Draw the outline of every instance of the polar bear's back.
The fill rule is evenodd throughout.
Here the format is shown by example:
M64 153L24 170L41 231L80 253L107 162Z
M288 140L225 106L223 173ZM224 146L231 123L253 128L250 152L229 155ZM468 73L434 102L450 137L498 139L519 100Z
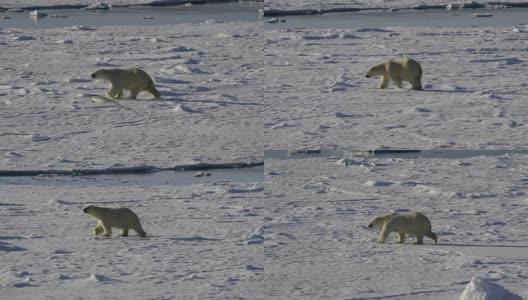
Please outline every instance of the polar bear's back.
M133 211L128 208L123 207L121 208L111 208L109 212L110 212L111 220L112 224L116 227L122 226L129 227L135 227L133 226L139 223L139 218Z
M126 89L130 89L136 87L147 87L152 80L150 76L144 71L138 68L130 68L128 69L104 69L104 77L111 79L112 84L117 85L121 87Z
M418 62L413 59L407 58L400 58L402 59L397 59L389 61L389 63L392 62L389 68L394 72L398 72L402 78L407 78L411 79L418 76L422 76L423 71L421 66Z
M140 223L139 218L133 211L128 208L123 207L119 208L106 208L102 207L90 206L86 212L91 215L109 225L117 228L121 228L125 227L128 228L133 228L137 227Z
M128 217L131 218L138 218L138 216L130 209L125 207L122 207L118 208L109 208L109 210L115 215L113 216L124 218Z
M417 61L411 58L401 58L392 60L393 61L404 66L419 67L420 65Z
M384 63L389 64L388 69L390 69L400 72L404 70L406 70L410 72L421 72L422 70L421 66L416 60L409 58L401 58L399 59L389 60Z
M409 233L415 233L426 232L431 229L431 222L426 216L419 212L410 212L408 213L401 213L397 215L392 219L391 223L391 227L400 229L402 231Z

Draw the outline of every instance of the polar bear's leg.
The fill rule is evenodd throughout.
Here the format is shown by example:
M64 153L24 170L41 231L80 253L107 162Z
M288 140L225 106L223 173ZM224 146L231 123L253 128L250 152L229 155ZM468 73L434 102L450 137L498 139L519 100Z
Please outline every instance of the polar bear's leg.
M102 236L109 237L112 233L112 231L111 226L107 225L109 224L101 223L101 225L104 230L105 234Z
M423 233L418 233L420 234L416 234L416 241L412 244L416 244L420 245L423 244L423 237L424 237Z
M422 83L421 85L422 75L423 73L421 68L420 66L418 74L412 83L412 89L415 90L423 90Z
M94 231L94 235L97 236L101 234L104 230L100 222L98 221Z
M143 238L146 237L146 233L143 229L140 222L139 223L139 219L138 221L134 223L136 224L132 224L130 228L134 230L139 236Z
M160 98L160 94L159 92L155 87L154 83L150 80L146 90L153 95L155 99L159 99Z
M124 95L123 90L121 90L121 92L120 90L116 96L117 99L118 97L118 99L123 97Z
M120 93L122 96L122 88L119 88L113 85L111 85L109 90L108 90L106 94L108 98L115 99L119 98Z
M405 233L399 232L397 232L397 233L399 237L399 243L404 243L406 237Z
M144 230L140 228L136 230L135 230L138 234L139 236L143 238L146 237L146 233L147 232L143 231Z
M415 90L423 90L423 88L421 84L421 80L419 79L417 79L412 85L412 89Z
M429 238L433 239L436 244L438 240L437 234L433 232L429 229L429 231L425 233L425 237L426 236Z
M388 78L390 77L383 75L385 76L382 76L379 87L381 89L387 88L389 84L390 79Z
M390 232L389 228L388 228L387 224L384 224L381 231L378 239L378 243L384 243L386 240Z
M143 238L146 237L146 233L143 229L140 224L138 224L133 228L132 229L137 232L139 236Z
M403 86L403 84L401 78L399 76L396 76L392 77L392 79L398 87L398 88L402 88Z
M131 99L135 100L137 97L137 96L141 90L133 89L131 89L131 91L129 99Z
M147 90L147 91L154 96L155 99L159 99L160 98L160 94L154 86L153 86L151 87Z
M122 230L122 234L119 236L128 237L128 233L129 229L127 228L126 228Z

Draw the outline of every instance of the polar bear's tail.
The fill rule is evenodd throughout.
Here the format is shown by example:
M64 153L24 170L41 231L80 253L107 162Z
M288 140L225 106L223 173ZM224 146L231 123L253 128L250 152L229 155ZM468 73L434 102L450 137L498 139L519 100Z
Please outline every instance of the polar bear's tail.
M150 79L147 86L147 90L157 99L161 98L160 97L160 94L158 90L155 87L154 82Z
M422 68L420 64L417 64L418 69L418 73L416 81L416 83L414 83L412 88L415 90L423 90L422 84L421 84L423 73L423 72Z

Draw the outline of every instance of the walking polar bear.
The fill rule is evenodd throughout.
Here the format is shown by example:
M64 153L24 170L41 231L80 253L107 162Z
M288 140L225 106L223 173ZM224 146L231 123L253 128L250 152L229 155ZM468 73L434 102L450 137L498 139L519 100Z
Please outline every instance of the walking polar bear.
M107 97L113 99L118 99L124 96L123 90L130 90L130 99L136 99L137 95L142 91L146 91L152 94L156 99L160 98L160 94L157 90L151 77L144 71L138 68L131 68L129 69L99 69L91 75L92 78L106 81L110 83L110 87L106 93Z
M372 67L371 67L365 77L367 78L379 76L382 77L378 88L383 89L388 87L390 80L393 80L399 88L402 88L402 82L405 81L409 82L412 86L412 90L423 90L421 82L423 73L421 65L415 60L407 58L401 58L403 59L387 60Z
M133 211L128 208L107 208L95 206L89 206L83 209L83 212L88 214L97 219L97 224L94 231L94 235L96 236L104 232L103 236L109 237L112 232L112 227L123 230L121 236L127 237L129 229L136 231L142 238L146 237L146 233L141 226L139 218Z
M368 227L382 228L381 232L378 239L378 243L384 243L391 232L396 232L399 237L399 243L403 243L406 237L406 234L413 234L416 238L416 242L413 244L423 244L423 237L425 236L433 239L436 244L438 240L438 237L436 233L432 232L431 224L428 218L421 213L417 212L410 212L406 213L391 213L376 217L369 223Z

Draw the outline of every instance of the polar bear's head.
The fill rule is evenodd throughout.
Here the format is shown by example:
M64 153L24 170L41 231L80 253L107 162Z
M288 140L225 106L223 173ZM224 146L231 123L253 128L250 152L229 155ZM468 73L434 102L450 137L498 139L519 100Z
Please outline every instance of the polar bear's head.
M385 75L386 71L385 70L385 64L383 63L381 63L372 67L371 67L365 76L367 78L379 76Z
M389 222L396 214L395 213L392 213L388 214L376 217L373 219L371 221L368 226L368 228L373 228L371 227L377 228L381 228L383 227L385 223Z
M83 209L84 214L85 213L94 216L95 218L98 214L100 210L100 208L95 206L90 205Z
M97 79L107 79L108 70L104 69L100 69L91 74L91 76L92 78Z

